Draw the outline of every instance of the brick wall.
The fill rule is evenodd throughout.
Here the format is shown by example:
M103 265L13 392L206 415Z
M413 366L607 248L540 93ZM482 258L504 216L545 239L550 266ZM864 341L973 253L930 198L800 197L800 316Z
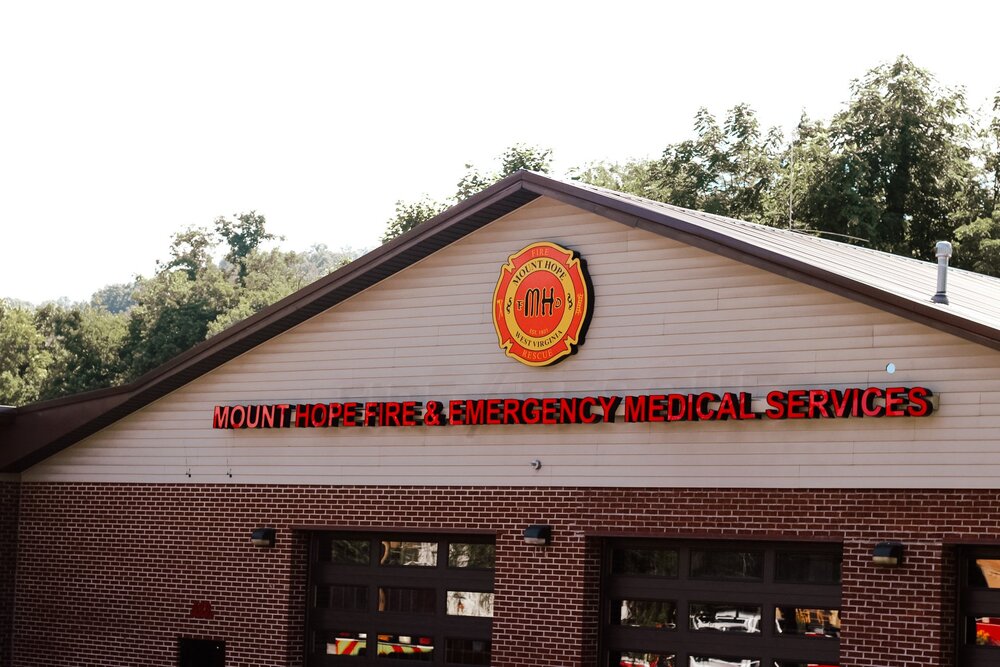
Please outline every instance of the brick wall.
M844 548L841 667L952 667L955 566L950 542L1000 539L1000 492L970 491L955 492L665 489L524 489L85 484L22 484L13 666L24 667L71 664L105 666L174 665L177 636L225 639L229 667L301 666L307 536L294 526L421 528L433 532L484 528L497 533L494 665L517 667L596 665L600 534L843 540ZM882 539L898 539L908 544L906 566L891 571L870 565L870 547ZM548 548L526 547L519 534L531 522L554 525L554 543ZM249 530L266 524L279 528L278 546L268 551L250 546ZM214 619L191 618L192 604L210 602Z
M17 551L17 533L19 494L19 482L0 481L0 544L0 666L10 665L11 656L11 634L13 619L12 613L14 596L15 571Z

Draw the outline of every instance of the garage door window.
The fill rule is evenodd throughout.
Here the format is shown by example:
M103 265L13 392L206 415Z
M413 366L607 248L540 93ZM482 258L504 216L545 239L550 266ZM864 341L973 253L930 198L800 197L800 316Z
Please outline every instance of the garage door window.
M841 549L840 545L690 541L612 540L605 547L602 604L602 667L754 667L837 666L839 654Z
M333 665L384 666L389 659L451 666L490 665L495 548L491 537L424 535L317 533L312 536L307 609L307 666Z

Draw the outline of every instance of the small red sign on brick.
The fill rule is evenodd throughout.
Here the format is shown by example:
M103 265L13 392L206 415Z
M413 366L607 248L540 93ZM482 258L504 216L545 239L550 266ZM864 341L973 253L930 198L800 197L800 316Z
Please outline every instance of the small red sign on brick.
M213 609L211 603L206 601L193 602L190 613L190 617L194 618L213 619L214 615Z

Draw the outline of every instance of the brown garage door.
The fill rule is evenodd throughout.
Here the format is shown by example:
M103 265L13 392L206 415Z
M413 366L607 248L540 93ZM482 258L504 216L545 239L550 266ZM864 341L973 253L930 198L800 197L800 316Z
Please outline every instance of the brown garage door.
M602 667L797 667L838 665L840 619L841 545L786 543L632 540L616 540L606 543L603 562L602 609Z
M384 665L388 659L454 666L490 664L493 605L494 538L481 536L351 533L315 533L311 539L306 638L307 665L311 667L326 665Z

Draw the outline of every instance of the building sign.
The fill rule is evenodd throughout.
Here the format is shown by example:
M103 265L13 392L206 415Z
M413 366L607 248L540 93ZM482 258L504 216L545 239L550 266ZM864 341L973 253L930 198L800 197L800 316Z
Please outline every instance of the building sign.
M702 393L677 393L612 396L453 399L449 401L386 401L214 406L213 429L326 428L570 424L683 422L688 421L878 418L883 417L927 417L934 411L930 389L918 387L773 390L761 399L754 399L749 392Z
M574 353L583 340L592 308L588 277L581 259L572 251L550 242L537 242L510 256L508 262L501 269L493 300L493 319L500 346L508 356L530 366L548 366Z

